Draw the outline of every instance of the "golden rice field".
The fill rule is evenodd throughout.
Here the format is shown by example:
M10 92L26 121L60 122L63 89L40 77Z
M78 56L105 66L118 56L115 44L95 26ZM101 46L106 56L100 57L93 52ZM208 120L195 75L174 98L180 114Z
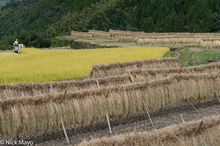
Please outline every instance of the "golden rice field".
M54 81L70 79L77 78L87 77L92 69L92 65L96 64L100 64L114 62L130 61L135 60L143 59L158 58L162 57L165 53L169 51L169 48L165 47L129 47L125 48L108 48L94 49L76 50L72 50L44 49L44 50L33 48L26 48L22 50L22 54L18 55L13 53L0 53L0 83L8 83L29 82L33 82Z

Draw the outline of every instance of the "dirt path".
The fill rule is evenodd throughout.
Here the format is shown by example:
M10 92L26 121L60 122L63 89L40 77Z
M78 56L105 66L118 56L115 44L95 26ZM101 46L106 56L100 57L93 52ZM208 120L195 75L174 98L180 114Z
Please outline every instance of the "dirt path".
M182 114L185 121L190 121L198 119L207 116L220 114L220 102L217 100L213 100L205 103L192 104L196 107L191 106L188 102L180 104L175 107L170 107L166 109L152 113L150 113L155 127L152 127L145 113L137 115L130 116L126 118L119 120L111 121L112 130L113 134L111 135L121 134L135 131L137 132L146 131L150 131L153 129L157 129L165 127L173 124L177 124L182 123L181 119L180 114ZM72 145L76 145L85 140L89 140L93 138L100 138L106 136L110 136L108 126L106 120L95 125L86 126L82 127L76 127L67 129L67 133L69 138ZM67 145L63 132L60 128L59 130L55 130L39 135L35 135L25 139L28 140L32 140L35 144L44 146L45 145L56 145L58 146L63 145ZM198 110L197 112L195 108Z

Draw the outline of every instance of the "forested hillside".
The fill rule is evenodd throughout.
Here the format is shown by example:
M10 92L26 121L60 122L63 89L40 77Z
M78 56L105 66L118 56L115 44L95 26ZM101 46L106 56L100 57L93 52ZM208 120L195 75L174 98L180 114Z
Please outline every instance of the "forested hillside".
M17 1L13 0L0 10L0 49L9 49L12 42L17 38L23 42L28 46L43 47L49 47L55 36L69 34L71 30L83 31L87 31L88 29L107 30L110 28L116 29L127 30L151 32L215 32L220 31L220 0L27 0Z

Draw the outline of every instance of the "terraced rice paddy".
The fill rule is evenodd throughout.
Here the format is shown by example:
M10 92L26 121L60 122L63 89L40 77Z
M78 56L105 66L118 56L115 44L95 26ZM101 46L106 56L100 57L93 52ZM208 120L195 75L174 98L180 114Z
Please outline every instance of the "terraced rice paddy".
M100 64L114 62L130 61L140 59L144 59L157 58L162 57L165 53L169 51L169 48L163 47L130 47L126 48L107 48L97 49L75 50L43 50L32 48L25 48L20 55L8 53L0 54L0 83L8 83L31 82L56 81L77 78L88 77L92 69L92 65L96 64Z
M31 48L24 50L22 55L19 55L7 53L1 54L0 59L5 59L8 64L0 61L0 65L4 67L0 73L5 80L0 80L2 84L0 86L0 138L10 138L32 140L37 144L44 145L62 145L67 144L64 139L61 121L63 121L70 139L71 144L78 144L84 139L92 141L80 143L82 145L145 145L147 141L149 145L205 145L210 144L215 145L219 145L219 126L220 80L219 63L184 68L179 65L179 56L182 56L180 51L177 57L161 58L169 49L168 48L136 47L130 47L128 48L120 48L85 50L42 50ZM95 138L102 138L104 135L109 137L108 130L108 125L106 121L106 114L109 117L115 137L93 140L92 134ZM45 82L39 84L39 81L53 81L86 76L91 78L79 81ZM178 124L184 122L183 118L181 122L180 114L184 115L185 121L198 120L180 125L175 125L162 129L158 129L174 124ZM154 122L154 126L151 125L145 113L147 108ZM16 60L20 61L21 68L24 67L22 71L18 67L14 67L12 62ZM22 82L20 81L32 82L30 83L8 84L8 82ZM200 119L203 117L216 114L217 116ZM91 31L99 36L101 32ZM20 80L23 74L25 79ZM125 135L115 135L123 133ZM35 64L37 61L40 65ZM81 62L76 60L84 60Z
M32 83L7 84L1 84L0 87L0 97L3 98L16 98L28 96L30 96L28 97L40 95L53 93L54 94L63 93L65 90L73 92L74 91L82 91L96 89L101 88L112 87L127 84L142 82L144 81L158 79L166 77L172 74L179 74L186 73L184 74L197 73L209 73L214 72L218 73L220 67L220 63L210 63L212 64L196 66L192 67L184 68L179 67L175 68L152 68L152 69L148 67L147 68L131 70L124 70L124 74L113 76L108 77L87 79L80 81L76 81L74 80L70 81L54 82Z

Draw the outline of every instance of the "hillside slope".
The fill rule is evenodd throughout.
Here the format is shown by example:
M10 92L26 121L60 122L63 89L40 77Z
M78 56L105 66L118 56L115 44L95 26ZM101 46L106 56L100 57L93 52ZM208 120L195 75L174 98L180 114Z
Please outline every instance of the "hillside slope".
M168 1L160 0L82 0L23 0L19 2L12 1L0 10L0 49L7 49L14 39L17 38L29 46L42 47L49 47L53 38L58 35L69 34L70 30L85 31L89 29L108 30L109 28L127 30L151 32L215 32L220 31L220 1L216 0L172 0Z

